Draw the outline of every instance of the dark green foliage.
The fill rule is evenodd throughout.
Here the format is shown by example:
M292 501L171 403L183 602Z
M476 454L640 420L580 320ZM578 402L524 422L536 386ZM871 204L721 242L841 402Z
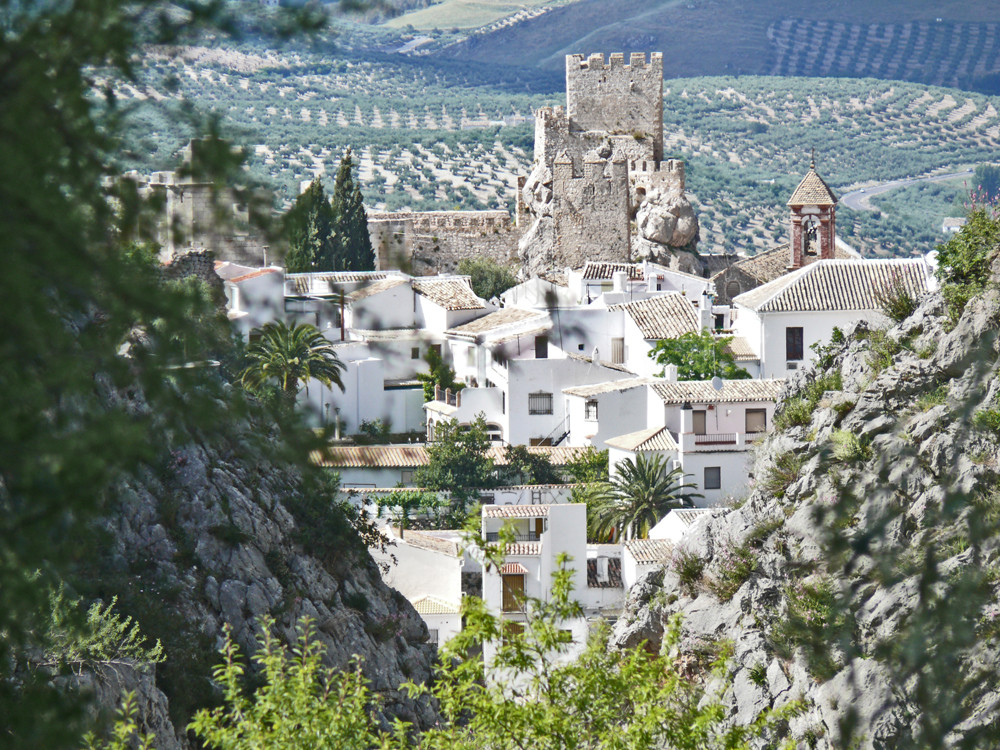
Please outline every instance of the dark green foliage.
M1000 409L992 408L976 412L973 417L972 424L978 429L1000 436Z
M457 268L457 273L471 276L471 285L475 294L487 300L493 299L517 284L516 277L511 269L485 257L464 258L459 261Z
M938 247L937 260L938 264L937 275L941 282L941 290L947 303L952 323L957 321L969 300L984 289L990 277L992 263L1000 252L1000 217L995 206L976 205L968 214L966 224L949 240Z
M779 498L783 497L788 487L798 478L803 462L802 457L790 452L786 452L778 455L763 481L763 488L772 495Z
M367 271L375 269L375 255L371 244L366 213L360 187L354 180L353 173L354 166L350 148L348 148L342 159L337 172L332 199L333 221L333 231L336 249L329 269L323 268L318 270L335 270Z
M640 452L634 460L628 458L616 464L616 471L607 483L598 485L594 503L588 510L588 521L592 534L599 538L611 535L627 539L644 538L650 529L673 509L693 506L695 499L702 497L695 484L685 483L686 476L680 467L668 470L663 455L648 456Z
M909 317L916 309L918 301L906 288L900 279L896 278L885 288L876 290L875 296L880 309L890 320L898 323Z
M546 484L558 484L564 481L562 475L558 472L545 455L532 453L524 446L508 445L505 450L506 465L498 469L501 483L508 485Z
M244 386L258 394L268 385L274 384L279 387L285 404L292 405L301 385L313 379L329 387L336 386L344 390L341 374L346 368L336 353L331 342L313 325L304 323L289 328L282 320L267 324L254 332L260 336L246 350L247 364L240 377Z
M747 379L751 376L745 369L736 365L734 358L728 347L733 337L717 336L705 329L697 333L688 332L675 339L665 339L658 341L648 356L662 366L673 364L678 366L678 379L683 380L707 380L717 376L727 379Z
M566 464L565 469L575 482L584 483L606 482L608 478L609 468L608 449L600 450L591 445L586 447L584 451L580 452Z
M780 403L776 411L773 422L775 429L782 430L795 426L803 426L809 424L815 409L823 395L827 391L836 391L842 389L842 375L838 369L832 372L810 380L799 393L786 399Z
M460 425L454 420L439 421L435 426L435 440L427 445L429 464L417 469L414 480L418 486L432 490L445 491L451 493L457 511L462 512L469 501L477 497L480 490L495 487L497 483L493 461L486 455L490 445L484 417L480 414L471 425Z
M772 644L779 655L789 659L797 647L804 647L809 668L815 678L821 680L831 679L841 666L833 657L831 646L840 640L848 623L848 618L839 602L830 579L823 578L807 582L799 580L787 586L784 592L788 611L783 617L776 619L770 633Z
M989 203L994 203L1000 200L1000 167L990 164L980 164L975 169L973 177L973 188L979 200Z
M702 583L705 566L705 560L698 555L682 547L675 548L671 556L669 566L671 571L677 576L681 589L687 596L692 597L697 595L699 587Z
M465 520L463 514L453 515L452 506L446 494L438 491L410 490L401 489L377 498L377 504L380 516L387 510L391 522L395 523L400 533L401 538L405 538L406 529L413 527L419 528L442 529L461 527Z
M285 259L285 265L288 272L292 273L333 270L338 251L337 238L335 233L333 208L326 196L320 178L316 177L305 191L300 194L293 205L286 214L284 220L289 243L289 249Z
M433 401L435 396L435 385L443 391L449 389L455 392L464 388L464 383L455 380L455 372L444 360L441 354L437 349L429 347L423 357L429 368L429 373L417 373L416 377L422 384L425 401Z

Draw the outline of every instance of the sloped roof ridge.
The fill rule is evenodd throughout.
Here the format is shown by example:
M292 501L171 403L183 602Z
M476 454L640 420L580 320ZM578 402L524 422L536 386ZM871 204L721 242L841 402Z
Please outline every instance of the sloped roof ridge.
M787 204L791 206L796 205L815 205L819 206L836 204L839 200L813 166L808 171L794 191Z

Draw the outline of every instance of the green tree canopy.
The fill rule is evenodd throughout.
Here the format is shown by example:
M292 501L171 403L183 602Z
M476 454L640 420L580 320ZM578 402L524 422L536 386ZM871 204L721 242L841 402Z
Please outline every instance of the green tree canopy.
M300 194L293 205L286 214L284 220L289 243L289 249L285 261L286 269L291 273L333 270L338 250L334 221L334 211L326 195L320 179L318 175L305 191Z
M353 173L354 163L349 147L342 158L337 172L332 199L334 220L333 225L336 242L336 255L332 270L366 271L375 269L375 256L369 233L367 217L359 184L354 181Z
M705 328L697 333L688 332L676 338L659 340L648 355L661 366L672 364L678 366L678 379L683 380L708 380L716 376L728 379L747 379L751 377L745 369L738 366L728 346L733 337L717 336Z
M973 177L973 189L977 195L977 199L984 202L995 202L1000 199L1000 166L988 164L981 164L976 167Z
M429 373L417 373L416 378L421 381L425 402L435 400L435 385L443 390L449 389L454 392L464 389L464 383L455 380L455 372L444 360L437 348L429 347L423 357L429 368Z
M994 206L978 206L969 212L966 224L950 239L937 248L937 275L941 282L941 289L949 308L951 319L957 321L969 299L983 291L990 277L992 264L1000 252L1000 213Z
M291 329L282 320L267 324L258 330L259 338L248 347L246 354L247 364L241 375L241 382L252 390L259 391L269 384L276 382L287 402L292 404L302 382L314 379L329 387L335 385L344 391L341 374L346 368L336 353L331 342L312 324L300 324Z
M611 534L628 539L645 537L649 530L653 526L674 508L692 507L694 499L702 497L699 493L691 492L697 486L683 482L685 476L680 467L667 471L665 459L659 455L649 456L639 453L635 460L627 459L616 464L616 473L597 493L593 516L591 520L594 533L599 537L608 538Z
M487 455L490 445L484 416L480 414L471 425L461 425L455 420L442 420L435 425L434 441L427 444L429 463L417 469L414 480L417 485L423 488L450 492L462 511L465 504L476 497L479 491L497 486L494 462Z
M512 270L508 267L501 265L486 257L477 257L475 258L464 258L459 261L457 268L457 273L470 276L471 285L475 294L482 298L489 300L500 295L517 284L517 280Z
M545 455L531 452L526 446L514 445L508 445L505 450L506 465L499 471L501 483L509 485L545 484L558 484L563 482L564 478Z

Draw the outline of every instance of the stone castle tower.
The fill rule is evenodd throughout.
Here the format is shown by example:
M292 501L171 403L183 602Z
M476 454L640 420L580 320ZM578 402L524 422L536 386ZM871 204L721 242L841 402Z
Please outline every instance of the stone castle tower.
M662 53L632 54L627 64L623 53L614 53L606 61L603 55L569 55L566 59L567 107L543 107L536 114L534 166L518 193L518 219L527 224L518 247L524 276L581 265L590 259L617 262L649 257L689 270L696 270L693 256L684 263L676 249L690 246L697 238L697 221L684 193L684 164L677 160L663 161Z

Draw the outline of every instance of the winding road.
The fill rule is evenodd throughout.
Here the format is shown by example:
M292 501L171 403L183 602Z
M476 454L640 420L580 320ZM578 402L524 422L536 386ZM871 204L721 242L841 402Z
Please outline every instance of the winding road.
M897 188L909 186L922 182L940 182L968 176L974 171L970 168L963 171L945 174L911 178L900 179L878 184L874 186L852 191L841 196L840 203L853 210L860 211L874 211L879 209L871 205L870 198Z

